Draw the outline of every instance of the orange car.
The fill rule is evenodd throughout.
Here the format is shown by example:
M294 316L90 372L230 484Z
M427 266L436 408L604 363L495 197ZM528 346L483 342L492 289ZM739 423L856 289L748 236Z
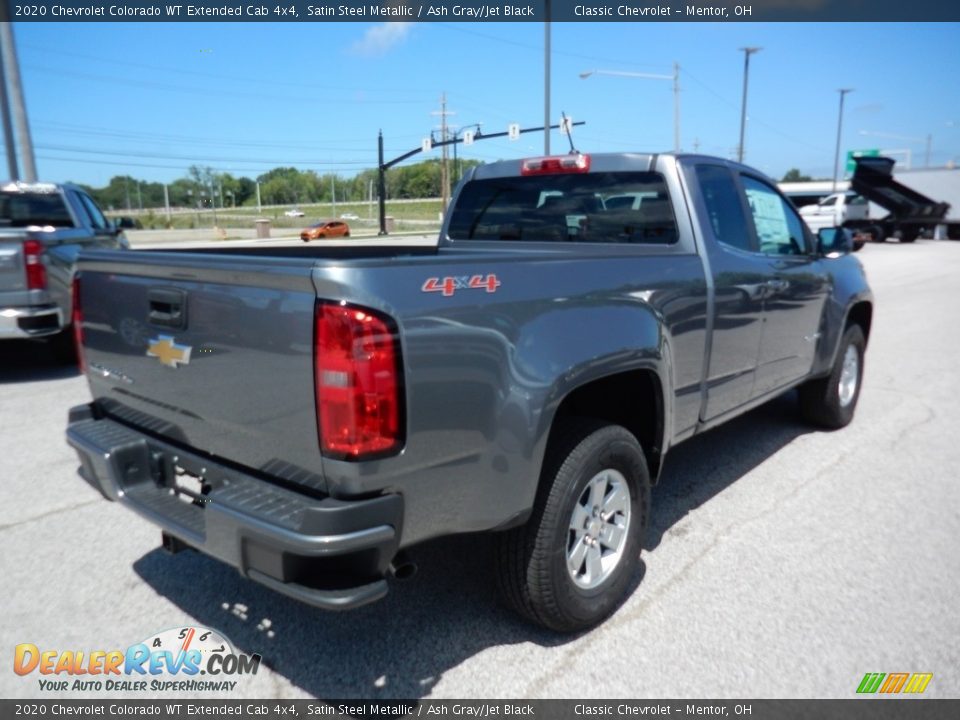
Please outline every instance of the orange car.
M347 223L337 220L329 220L320 222L310 226L302 231L300 235L301 239L305 242L315 239L343 237L350 237L350 229Z

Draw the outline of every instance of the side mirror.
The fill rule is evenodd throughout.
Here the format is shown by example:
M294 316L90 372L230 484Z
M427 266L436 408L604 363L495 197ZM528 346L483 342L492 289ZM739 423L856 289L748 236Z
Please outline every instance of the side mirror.
M830 257L835 257L853 252L859 249L856 245L853 234L849 229L837 227L820 228L817 233L817 239L818 251L820 255Z

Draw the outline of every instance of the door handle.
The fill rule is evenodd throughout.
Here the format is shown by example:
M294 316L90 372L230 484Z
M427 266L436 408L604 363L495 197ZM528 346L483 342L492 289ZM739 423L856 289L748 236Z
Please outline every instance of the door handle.
M779 278L766 281L766 285L772 292L778 293L786 291L790 285L789 281Z
M157 288L148 291L149 310L148 315L148 323L155 326L173 329L186 329L186 314L187 304L185 290Z

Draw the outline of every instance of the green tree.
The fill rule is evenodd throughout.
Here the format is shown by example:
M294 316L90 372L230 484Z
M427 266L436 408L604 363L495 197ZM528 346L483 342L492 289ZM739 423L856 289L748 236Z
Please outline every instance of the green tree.
M802 174L800 170L796 168L792 168L784 174L781 182L804 182L813 180L811 176Z

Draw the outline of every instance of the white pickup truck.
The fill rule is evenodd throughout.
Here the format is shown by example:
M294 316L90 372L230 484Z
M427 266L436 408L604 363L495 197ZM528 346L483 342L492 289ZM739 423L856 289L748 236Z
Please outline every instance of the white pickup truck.
M853 192L831 194L815 205L802 206L799 210L801 216L813 232L817 233L819 229L829 227L840 227L850 220L864 220L869 218L869 203L865 198Z

